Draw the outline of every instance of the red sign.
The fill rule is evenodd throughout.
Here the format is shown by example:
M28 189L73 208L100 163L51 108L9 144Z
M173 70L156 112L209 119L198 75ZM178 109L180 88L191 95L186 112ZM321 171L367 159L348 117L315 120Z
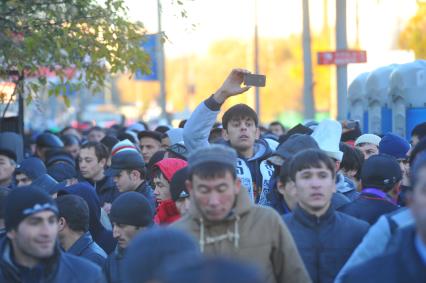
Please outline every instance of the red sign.
M335 51L331 51L319 52L317 53L318 65L344 65L352 63L363 63L367 62L367 54L365 50L339 50Z

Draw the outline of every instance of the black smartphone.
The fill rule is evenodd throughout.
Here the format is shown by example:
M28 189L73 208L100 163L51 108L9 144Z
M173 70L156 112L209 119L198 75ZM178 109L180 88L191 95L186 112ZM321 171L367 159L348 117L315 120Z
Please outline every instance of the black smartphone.
M264 87L266 83L266 77L265 75L251 74L244 74L244 84L247 86Z

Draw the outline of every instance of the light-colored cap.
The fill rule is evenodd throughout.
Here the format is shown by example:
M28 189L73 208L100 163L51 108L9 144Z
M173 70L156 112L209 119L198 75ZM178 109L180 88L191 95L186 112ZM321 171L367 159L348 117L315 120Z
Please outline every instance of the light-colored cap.
M342 131L342 127L339 122L334 120L327 119L322 121L321 121L314 131L311 135L318 144L320 149L324 151L328 156L339 161L341 161L343 157L343 152L339 148L339 144L341 139Z
M377 146L379 146L381 139L380 137L374 134L364 134L360 136L359 136L355 141L354 145L356 146L363 143L368 143L373 144Z

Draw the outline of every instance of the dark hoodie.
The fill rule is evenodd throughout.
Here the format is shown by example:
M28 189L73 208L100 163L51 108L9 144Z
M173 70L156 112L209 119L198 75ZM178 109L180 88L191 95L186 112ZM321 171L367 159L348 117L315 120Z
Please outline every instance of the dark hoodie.
M100 220L101 214L101 208L99 200L93 187L89 183L81 182L64 188L59 191L58 196L65 194L73 194L77 195L81 197L87 202L89 209L90 218L89 225L89 230L94 240L107 254L111 253L114 249L116 245L116 241L113 237L112 232L105 229L105 227L101 224Z
M241 180L244 187L248 190L251 201L257 203L259 199L261 191L268 188L269 182L274 170L273 166L266 160L273 152L266 141L262 139L260 139L255 142L254 149L254 156L247 159L240 156L238 157L236 170L237 171L237 175ZM183 135L185 145L189 152L195 149L209 145L208 139L210 131L213 126L220 111L220 105L211 97L198 105L185 125ZM231 146L228 142L227 145Z
M101 207L106 203L112 203L115 198L119 196L120 193L119 193L117 188L111 176L105 176L102 180L95 182L90 181L85 179L81 177L79 179L80 182L86 182L93 186L98 197L101 205Z

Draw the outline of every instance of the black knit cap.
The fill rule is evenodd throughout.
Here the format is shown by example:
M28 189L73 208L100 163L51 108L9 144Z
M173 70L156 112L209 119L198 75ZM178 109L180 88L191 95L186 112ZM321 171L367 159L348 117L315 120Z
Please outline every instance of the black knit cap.
M186 181L188 177L188 167L185 167L181 169L177 171L176 171L172 178L170 185L170 190L173 201L176 201L180 199L180 198L184 198L189 197L189 194L186 188L185 180Z
M396 183L402 179L402 173L399 165L395 158L392 156L384 154L378 154L371 157L364 161L361 171L361 180L364 188L376 188L381 189L387 191L391 189Z
M25 218L30 216L36 213L44 211L49 210L53 212L57 215L58 211L57 207L54 201L47 192L35 186L30 185L30 186L21 187L13 189L5 199L4 212L5 227L7 231L9 231L17 227Z
M110 218L111 222L119 224L130 225L140 227L145 227L153 225L153 216L154 214L150 205L148 201L141 193L135 192L127 192L122 194L117 198L113 201L110 212Z

